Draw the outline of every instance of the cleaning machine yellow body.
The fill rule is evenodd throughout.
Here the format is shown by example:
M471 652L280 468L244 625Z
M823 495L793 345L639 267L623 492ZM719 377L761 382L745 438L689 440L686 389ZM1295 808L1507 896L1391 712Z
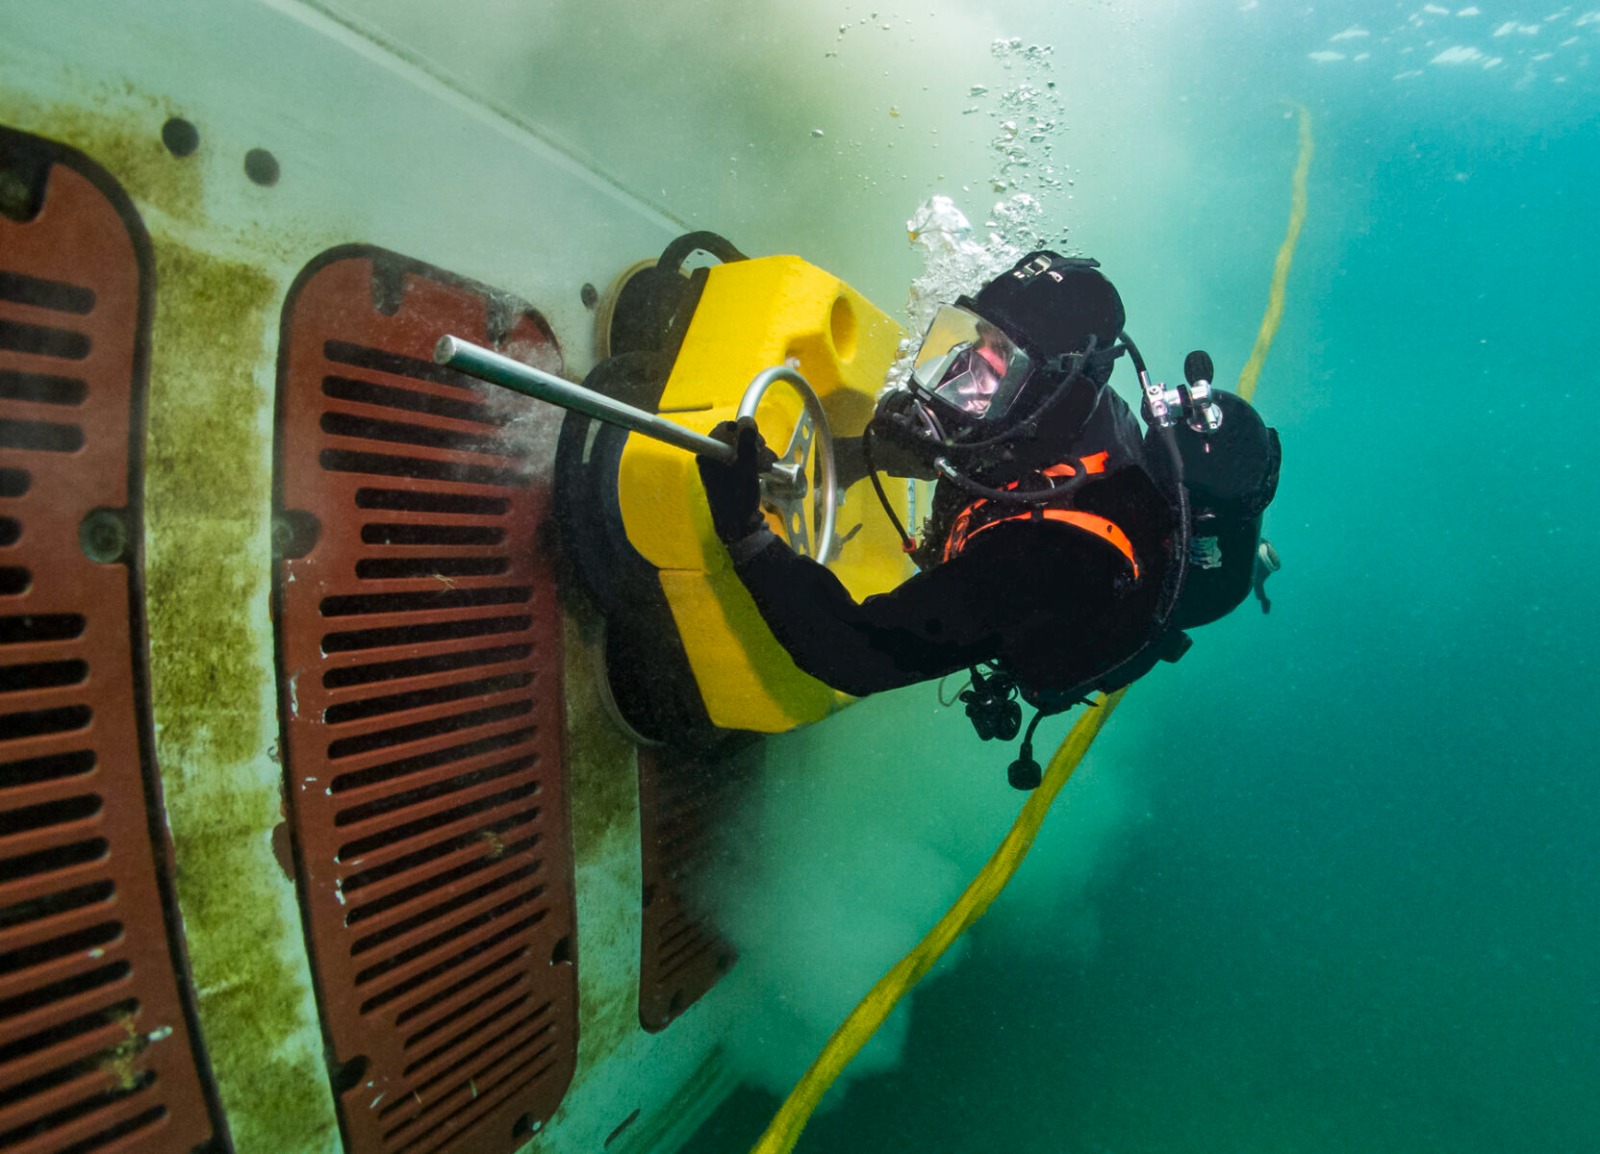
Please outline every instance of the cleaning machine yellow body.
M763 370L788 362L796 367L818 394L834 436L857 436L865 426L904 333L898 324L844 282L795 256L776 256L725 263L711 269L656 410L698 433L734 417L748 383ZM709 719L718 728L777 734L820 719L853 700L799 670L765 625L715 534L694 458L682 450L636 434L629 437L620 462L617 494L629 543L656 569ZM895 587L914 571L867 480L841 491L831 569L857 599ZM757 413L758 424L779 452L802 412L799 395L779 384L768 390ZM898 515L912 525L926 494L910 483L894 481L885 486ZM774 517L773 530L783 535L785 527Z

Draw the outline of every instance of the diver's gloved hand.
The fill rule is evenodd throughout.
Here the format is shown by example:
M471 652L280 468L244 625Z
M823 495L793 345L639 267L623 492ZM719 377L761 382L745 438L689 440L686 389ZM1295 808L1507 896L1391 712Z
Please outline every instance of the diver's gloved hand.
M935 480L939 475L931 461L943 451L931 442L916 408L916 397L904 388L891 391L880 398L866 432L871 439L870 448L872 463L876 469L891 476Z
M718 537L738 556L760 550L772 536L760 507L759 474L777 459L758 431L754 417L742 417L737 422L723 421L710 431L710 436L735 448L736 458L731 465L703 456L697 456L697 463Z

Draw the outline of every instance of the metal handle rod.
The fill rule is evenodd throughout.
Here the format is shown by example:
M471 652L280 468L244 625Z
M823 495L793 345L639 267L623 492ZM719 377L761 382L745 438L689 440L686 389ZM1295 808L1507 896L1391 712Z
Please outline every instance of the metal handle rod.
M434 349L435 361L465 374L644 435L673 446L732 465L736 455L734 447L653 414L456 337L442 336Z

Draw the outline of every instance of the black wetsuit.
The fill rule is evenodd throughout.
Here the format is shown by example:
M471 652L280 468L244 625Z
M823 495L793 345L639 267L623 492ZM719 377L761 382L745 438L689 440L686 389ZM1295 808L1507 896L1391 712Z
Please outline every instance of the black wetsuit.
M1001 661L1025 684L1040 690L1115 688L1143 672L1156 659L1135 660L1165 628L1160 612L1175 572L1176 514L1147 471L1138 425L1123 401L1107 389L1064 457L1106 452L1105 474L1088 478L1073 494L1070 506L1111 519L1131 537L1141 572L1136 580L1128 560L1115 546L1081 529L1050 521L1013 520L991 526L973 537L959 553L913 576L891 591L856 602L836 576L762 528L729 542L736 569L770 629L801 669L847 694L863 695L934 678L983 662ZM942 480L936 499L964 503L964 496Z

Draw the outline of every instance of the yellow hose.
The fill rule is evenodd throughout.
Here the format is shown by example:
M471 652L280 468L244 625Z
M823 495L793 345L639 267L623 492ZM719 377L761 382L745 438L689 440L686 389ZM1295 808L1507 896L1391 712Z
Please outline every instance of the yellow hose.
M1123 689L1099 698L1098 707L1084 711L1052 758L1039 787L1032 792L1004 840L969 886L929 933L877 983L837 1029L780 1108L751 1154L789 1154L825 1092L898 1004L958 938L980 918L1011 879L1031 847L1048 810L1127 691ZM1287 234L1276 256L1267 309L1235 392L1250 401L1282 316L1288 274L1306 213L1308 176L1313 150L1309 111L1299 108L1299 155L1292 179L1292 205Z
M788 1097L751 1154L788 1154L826 1090L887 1018L901 998L911 990L964 931L977 921L1013 876L1030 849L1048 809L1124 695L1125 689L1099 698L1098 707L1085 710L1050 761L1042 780L1023 806L1013 826L992 857L948 911L916 947L881 978L835 1032Z
M1299 110L1299 154L1292 178L1292 201L1288 229L1276 256L1269 294L1269 302L1248 360L1241 372L1235 392L1246 401L1252 400L1264 362L1277 331L1283 312L1287 281L1295 250L1306 214L1308 176L1314 148L1309 110L1302 106Z

